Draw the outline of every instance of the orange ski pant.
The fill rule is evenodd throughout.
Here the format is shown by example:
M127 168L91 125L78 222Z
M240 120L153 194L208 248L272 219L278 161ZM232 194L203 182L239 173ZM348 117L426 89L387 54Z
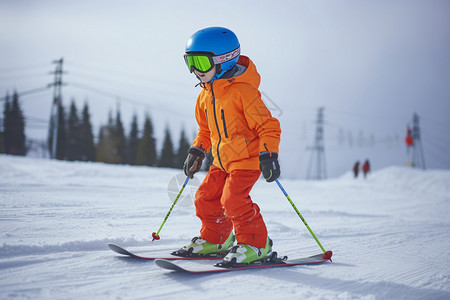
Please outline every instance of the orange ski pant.
M238 244L246 244L258 247L265 247L267 239L267 230L258 205L252 201L249 193L261 174L260 170L233 170L229 174L214 166L212 166L196 193L196 198L195 202L196 212L202 223L202 227L200 233L201 238L216 244L225 242L234 226L236 239Z

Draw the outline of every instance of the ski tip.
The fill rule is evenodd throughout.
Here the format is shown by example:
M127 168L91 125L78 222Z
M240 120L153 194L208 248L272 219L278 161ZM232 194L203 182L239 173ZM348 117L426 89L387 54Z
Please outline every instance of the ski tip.
M110 243L108 243L107 246L112 250L116 252L121 252L121 250L124 249L114 244Z
M333 251L327 251L323 254L322 258L327 260L331 260L329 261L332 262L331 258L333 253L331 252Z
M114 244L108 243L110 244L107 244L110 249L115 252L122 255L133 256L135 255L131 253L127 250L121 247Z
M190 272L173 263L167 260L163 259L155 259L155 264L160 267L164 269L166 269L174 271L185 272Z

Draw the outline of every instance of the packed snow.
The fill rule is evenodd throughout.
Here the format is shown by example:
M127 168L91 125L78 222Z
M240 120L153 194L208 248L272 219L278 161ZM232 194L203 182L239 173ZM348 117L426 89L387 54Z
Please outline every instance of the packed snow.
M450 171L428 170L424 171L403 167L389 167L356 179L349 172L338 178L319 181L290 180L279 178L282 184L326 250L333 250L333 261L318 265L241 271L203 275L177 273L160 268L151 261L139 261L120 256L109 249L106 243L115 243L142 255L165 254L182 246L198 233L200 224L190 200L195 192L195 184L185 191L182 205L176 205L161 232L159 241L151 242L151 234L158 229L171 205L167 190L169 182L180 177L180 170L74 162L67 162L0 155L0 299L181 299L244 298L251 294L253 299L450 299ZM275 183L267 183L262 179L254 186L251 196L260 206L276 251L292 258L319 254L321 250ZM204 174L200 173L197 177L202 181Z

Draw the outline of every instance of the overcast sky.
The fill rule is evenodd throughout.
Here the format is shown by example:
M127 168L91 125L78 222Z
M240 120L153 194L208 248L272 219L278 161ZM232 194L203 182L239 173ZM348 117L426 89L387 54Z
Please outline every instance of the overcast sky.
M64 73L63 101L67 107L73 98L80 107L86 100L90 105L96 135L100 125L106 122L109 110L114 112L120 107L127 130L133 113L137 113L142 124L145 112L153 118L156 135L161 136L167 124L173 132L174 143L178 142L179 132L183 126L191 136L196 129L193 111L199 88L193 87L198 81L187 70L182 57L187 39L197 30L211 26L228 27L236 33L240 41L243 55L247 55L254 61L262 78L260 89L274 108L273 114L280 119L283 129L280 158L286 166L285 173L293 177L299 168L304 176L306 147L312 145L317 107L325 107L325 135L331 152L337 134L373 136L378 140L396 136L403 143L406 127L416 111L420 116L424 146L430 168L450 168L449 150L450 140L447 130L450 125L450 2L445 0L401 1L231 1L222 2L200 1L23 1L0 1L0 97L15 90L22 92L44 87L53 81L54 60L64 57ZM47 120L50 116L52 89L20 98L27 120L27 138L44 139L47 133ZM300 155L303 159L300 166L292 164Z

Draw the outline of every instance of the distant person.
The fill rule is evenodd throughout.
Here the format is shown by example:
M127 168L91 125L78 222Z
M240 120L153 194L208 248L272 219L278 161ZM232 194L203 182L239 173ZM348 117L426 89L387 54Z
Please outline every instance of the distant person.
M364 173L364 178L366 178L368 172L369 174L370 170L370 165L369 160L366 160L363 165L362 167L363 175Z
M358 160L354 165L353 169L354 177L357 178L358 176L359 170L359 166L360 162Z

